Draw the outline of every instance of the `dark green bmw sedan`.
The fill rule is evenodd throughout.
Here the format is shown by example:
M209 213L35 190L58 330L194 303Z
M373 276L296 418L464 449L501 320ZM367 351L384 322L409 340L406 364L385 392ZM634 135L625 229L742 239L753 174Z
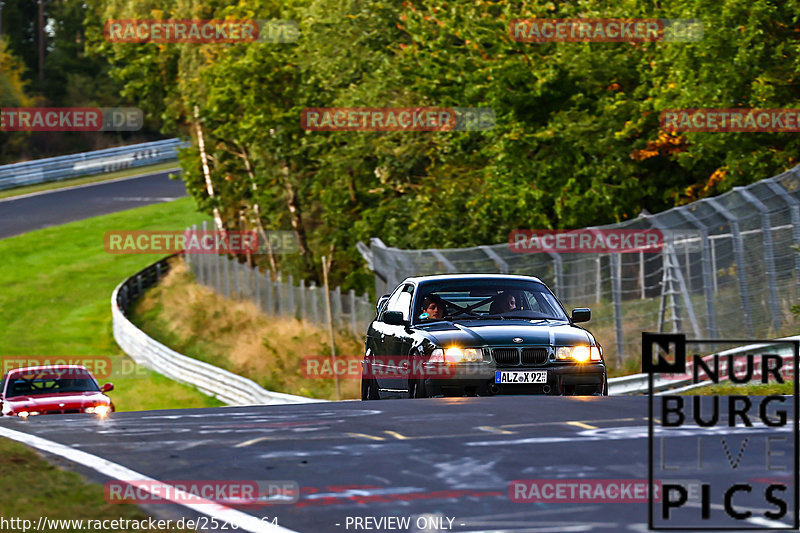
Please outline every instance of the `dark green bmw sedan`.
M560 302L545 284L535 277L510 275L470 274L406 278L390 295L381 296L377 305L377 313L367 332L362 370L362 400L454 396L484 396L518 394L580 395L608 395L608 385L602 348L591 333L577 324L591 320L591 311L586 308L574 309L569 317Z

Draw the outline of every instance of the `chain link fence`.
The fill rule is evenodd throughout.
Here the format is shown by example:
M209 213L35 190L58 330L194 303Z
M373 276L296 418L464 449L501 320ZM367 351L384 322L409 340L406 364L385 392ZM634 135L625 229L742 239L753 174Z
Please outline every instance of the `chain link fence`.
M328 322L324 287L319 287L313 282L307 284L303 279L296 282L290 274L284 282L279 272L275 280L255 267L251 267L235 258L217 254L201 253L194 254L186 253L186 261L197 282L211 288L225 297L251 301L267 314L304 320L324 327ZM375 314L375 307L368 295L357 296L352 289L344 294L338 285L329 293L334 328L343 331L349 331L358 337L362 337ZM206 222L199 228L195 225L190 229L195 233L199 230L208 231Z
M601 342L608 359L622 365L627 357L640 357L641 331L681 331L697 338L766 338L797 333L798 325L792 310L800 295L800 255L793 247L800 244L800 165L780 175L732 191L653 215L643 212L639 217L622 223L586 229L660 230L665 238L659 252L609 253L517 253L509 243L458 249L403 250L385 246L380 239L372 238L369 246L359 242L359 250L374 271L377 295L388 293L407 276L455 273L504 273L536 276L549 285L567 308L591 306L594 314L588 326Z

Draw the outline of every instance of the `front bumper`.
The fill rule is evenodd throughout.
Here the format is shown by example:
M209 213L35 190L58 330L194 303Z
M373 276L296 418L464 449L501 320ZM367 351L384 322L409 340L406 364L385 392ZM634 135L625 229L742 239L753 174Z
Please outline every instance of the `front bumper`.
M572 395L588 395L603 394L606 381L606 368L602 362L581 364L572 363L548 365L536 367L497 367L487 364L461 365L450 365L449 370L432 368L438 364L426 363L426 369L430 371L429 376L449 376L443 379L438 377L429 377L423 380L428 397L445 396L481 396L527 394ZM547 382L542 384L495 383L495 373L497 371L547 371Z

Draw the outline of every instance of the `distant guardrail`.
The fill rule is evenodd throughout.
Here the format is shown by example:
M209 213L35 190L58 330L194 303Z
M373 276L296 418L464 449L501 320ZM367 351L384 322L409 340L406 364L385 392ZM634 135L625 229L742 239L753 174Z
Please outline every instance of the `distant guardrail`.
M169 256L146 268L123 281L113 292L111 301L114 338L121 349L136 362L174 380L195 386L203 392L216 397L230 405L309 403L326 401L265 390L256 383L248 379L179 353L158 342L136 327L126 316L131 304L141 296L146 288L156 284L169 271Z
M68 155L0 166L0 191L22 186L63 180L83 176L110 172L171 161L177 161L177 153L179 149L189 146L190 143L176 138Z
M715 354L723 357L745 352L756 354L773 353L780 356L783 360L783 369L786 373L791 369L793 373L793 352L791 346L787 344L777 344L761 343L734 348L719 352ZM615 395L647 394L648 390L648 374L644 373L630 375L609 379L609 395ZM658 375L654 377L654 385L653 390L658 394L663 394L669 392L684 392L698 387L710 385L711 381L707 380L694 384L691 374L691 367L687 364L687 376L681 376L670 379ZM720 360L720 381L729 380L730 370L726 366L725 361ZM776 340L800 340L800 335L775 339ZM707 361L713 360L715 353L702 358Z

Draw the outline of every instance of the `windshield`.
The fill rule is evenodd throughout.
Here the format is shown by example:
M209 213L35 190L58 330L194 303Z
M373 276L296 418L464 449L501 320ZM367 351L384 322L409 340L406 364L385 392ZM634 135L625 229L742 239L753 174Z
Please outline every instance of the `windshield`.
M10 376L8 380L8 388L6 397L41 395L45 394L85 392L96 392L100 390L93 378L86 372L78 372L73 370L68 373L62 374L50 372L46 374L30 374Z
M468 319L511 318L568 320L562 307L554 295L541 283L533 281L493 279L449 280L425 284L420 289L414 315L416 324L445 319Z

